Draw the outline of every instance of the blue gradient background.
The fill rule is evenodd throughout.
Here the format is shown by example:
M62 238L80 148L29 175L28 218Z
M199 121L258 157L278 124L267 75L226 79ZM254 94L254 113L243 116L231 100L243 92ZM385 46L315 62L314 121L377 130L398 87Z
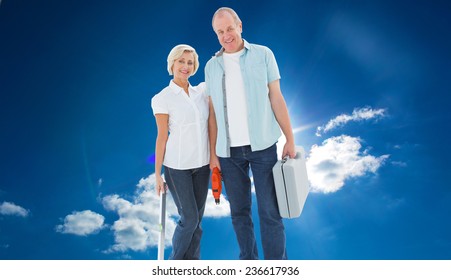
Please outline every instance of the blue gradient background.
M286 220L289 259L451 259L451 186L450 179L449 110L451 45L450 26L451 3L441 1L218 1L50 1L2 0L0 9L0 202L10 202L29 210L29 216L0 215L0 259L156 259L156 246L144 251L104 253L114 242L113 233L107 229L87 236L58 233L55 228L65 216L75 211L89 209L104 216L106 224L112 224L118 216L102 208L99 197L115 193L131 197L138 181L154 172L152 161L156 128L150 105L150 98L167 85L170 78L166 71L166 57L172 46L181 43L191 44L198 51L202 70L206 62L220 47L211 27L211 16L221 5L235 8L243 21L243 37L250 42L266 45L272 49L277 59L282 77L281 86L288 105L294 127L307 127L296 135L296 143L308 148L325 140L315 136L316 127L339 115L366 106L387 109L388 117L375 123L348 125L336 132L360 137L374 155L390 154L390 158L376 173L348 180L342 189L331 194L311 193L300 219ZM238 250L229 218L208 218L203 223L202 259L237 259ZM204 79L203 70L189 80L195 85Z

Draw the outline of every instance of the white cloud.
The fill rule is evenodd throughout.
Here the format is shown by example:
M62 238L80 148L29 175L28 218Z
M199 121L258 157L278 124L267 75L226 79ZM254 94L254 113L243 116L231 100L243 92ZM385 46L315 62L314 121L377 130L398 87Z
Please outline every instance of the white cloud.
M97 213L93 212L89 210L85 210L80 212L74 212L66 216L64 220L64 224L56 226L56 231L67 234L73 234L77 235L84 236L95 233L102 229L104 226L104 222L105 218L101 215Z
M29 210L10 202L4 202L0 204L0 214L5 215L10 215L23 217L27 217L29 214Z
M116 212L119 216L119 220L115 221L111 228L113 230L115 238L115 243L110 249L104 252L124 252L128 250L138 251L142 251L148 248L157 246L160 232L159 218L160 204L160 197L156 194L155 187L155 175L153 174L146 178L141 179L138 184L134 195L131 201L122 198L118 195L109 195L103 198L102 202L105 209ZM175 228L178 217L176 205L168 191L166 209L166 223L165 244L169 247ZM207 198L204 217L214 217L214 218L227 216L230 214L228 201L222 196L220 205L216 206L210 191Z
M354 109L351 115L342 114L332 119L324 126L319 126L317 129L316 135L320 137L323 132L325 133L337 127L343 126L347 123L353 121L360 121L374 119L379 119L385 117L386 109L373 109L370 107L365 107L363 108L358 108Z
M392 161L391 164L395 166L402 167L407 167L407 163L402 161Z
M307 160L307 166L308 176L312 187L312 191L326 193L336 192L343 187L347 179L363 176L368 173L375 173L389 156L385 155L378 157L369 155L367 150L361 151L361 139L345 135L325 139L321 145L313 145Z
M217 218L225 217L230 216L230 205L228 200L221 194L220 200L220 204L216 205L215 202L211 189L209 189L205 208L204 217Z

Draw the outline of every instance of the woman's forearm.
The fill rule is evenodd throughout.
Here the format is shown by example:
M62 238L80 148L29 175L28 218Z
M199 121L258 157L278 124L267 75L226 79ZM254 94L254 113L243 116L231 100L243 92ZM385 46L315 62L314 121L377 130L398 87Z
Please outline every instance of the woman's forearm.
M167 138L165 139L162 137L157 137L155 151L155 173L157 176L161 175L162 168L163 162L166 146Z

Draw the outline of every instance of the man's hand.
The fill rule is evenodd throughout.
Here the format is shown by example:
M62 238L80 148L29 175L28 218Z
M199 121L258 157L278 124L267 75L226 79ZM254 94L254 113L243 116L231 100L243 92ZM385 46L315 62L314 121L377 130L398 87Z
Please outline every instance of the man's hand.
M289 156L290 158L294 158L296 155L296 150L294 142L288 141L287 141L284 146L282 154L282 158L286 158L284 157Z

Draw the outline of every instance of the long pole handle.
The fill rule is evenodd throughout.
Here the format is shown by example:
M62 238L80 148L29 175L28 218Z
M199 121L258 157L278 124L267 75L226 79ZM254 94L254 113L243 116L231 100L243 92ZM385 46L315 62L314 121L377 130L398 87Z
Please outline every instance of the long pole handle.
M158 247L158 260L164 260L164 250L165 232L165 228L166 208L166 189L165 191L160 193L160 215L159 219L160 233Z

